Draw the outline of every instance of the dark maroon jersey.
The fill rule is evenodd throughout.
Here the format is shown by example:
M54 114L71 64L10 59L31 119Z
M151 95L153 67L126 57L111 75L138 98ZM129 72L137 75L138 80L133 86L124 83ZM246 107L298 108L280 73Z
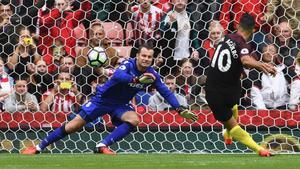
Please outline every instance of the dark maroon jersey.
M241 62L240 58L246 55L248 55L252 52L251 45L246 42L242 37L236 33L232 34L226 35L223 41L219 43L215 51L213 58L211 62L210 68L208 73L206 85L207 89L212 89L216 87L229 88L240 88L240 77L243 70L243 66Z

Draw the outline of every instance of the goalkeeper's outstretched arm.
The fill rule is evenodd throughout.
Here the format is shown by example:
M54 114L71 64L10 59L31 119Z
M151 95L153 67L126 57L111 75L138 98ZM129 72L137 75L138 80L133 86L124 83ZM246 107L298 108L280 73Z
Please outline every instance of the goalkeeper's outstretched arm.
M133 82L135 77L129 74L128 71L130 68L130 62L126 62L126 60L124 63L117 68L113 75L111 79L122 83L131 83Z
M164 84L158 74L154 72L153 74L156 76L155 85L155 86L158 91L167 101L178 113L178 114L184 118L194 120L192 121L196 121L198 120L198 116L193 113L194 112L189 111L187 107L181 106L181 105L178 101L173 92L170 91L168 87Z

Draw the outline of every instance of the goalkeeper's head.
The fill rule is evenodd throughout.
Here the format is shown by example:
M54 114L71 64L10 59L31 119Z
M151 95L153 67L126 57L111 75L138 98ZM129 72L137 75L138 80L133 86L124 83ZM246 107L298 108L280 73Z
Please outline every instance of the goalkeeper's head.
M145 72L148 67L152 65L154 52L153 47L153 45L146 43L144 44L142 44L139 48L136 56L137 60L137 67L139 71L144 72Z
M245 40L248 40L252 35L254 31L255 24L255 20L254 20L253 16L248 13L245 13L241 16L239 24L237 30L238 28L238 33L242 35Z

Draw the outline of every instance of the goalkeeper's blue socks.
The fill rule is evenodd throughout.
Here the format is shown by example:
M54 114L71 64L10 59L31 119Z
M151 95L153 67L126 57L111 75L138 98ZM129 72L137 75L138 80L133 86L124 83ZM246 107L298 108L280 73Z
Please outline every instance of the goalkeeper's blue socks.
M68 135L65 129L65 125L64 125L60 127L55 130L51 133L45 138L42 141L37 147L37 150L40 151L44 150L47 146L63 138L67 135Z
M107 146L111 145L116 142L122 139L128 135L134 128L135 126L134 127L131 123L125 122L119 126L115 129L114 129L112 133L111 133L107 136L106 136L102 142L103 144Z

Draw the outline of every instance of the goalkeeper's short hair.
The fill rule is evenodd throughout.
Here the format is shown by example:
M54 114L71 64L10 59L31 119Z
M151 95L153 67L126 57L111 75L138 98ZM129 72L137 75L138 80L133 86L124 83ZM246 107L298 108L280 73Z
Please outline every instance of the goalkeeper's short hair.
M136 53L140 53L142 48L145 48L149 50L153 50L154 47L152 43L148 42L145 43L140 45L138 49L138 52Z

